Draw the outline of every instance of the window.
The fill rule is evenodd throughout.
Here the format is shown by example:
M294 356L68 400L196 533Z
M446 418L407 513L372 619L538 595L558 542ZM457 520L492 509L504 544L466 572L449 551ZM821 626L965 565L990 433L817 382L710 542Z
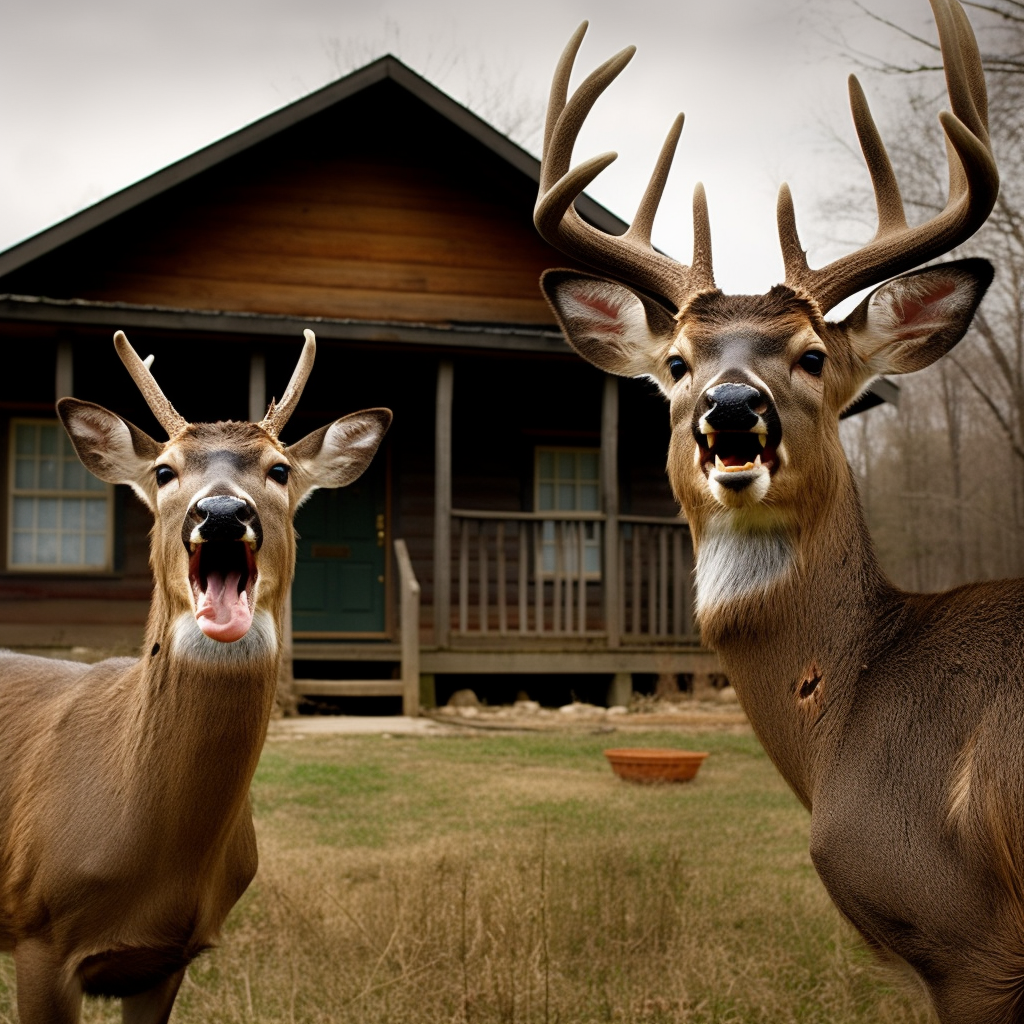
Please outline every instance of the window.
M539 512L600 512L600 452L595 449L538 448L535 454L535 510ZM600 578L601 556L600 521L557 523L557 514L554 520L542 522L538 570L542 576L552 576L558 570L570 575L576 574L579 561L580 530L582 534L584 571L588 578Z
M14 570L41 571L104 571L111 569L113 488L95 477L82 466L61 424L56 421L14 420L11 425L8 551L8 568Z

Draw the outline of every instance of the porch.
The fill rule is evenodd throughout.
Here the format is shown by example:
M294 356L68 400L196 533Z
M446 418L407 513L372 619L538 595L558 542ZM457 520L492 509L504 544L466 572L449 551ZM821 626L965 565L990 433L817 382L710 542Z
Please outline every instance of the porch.
M693 613L691 541L686 523L677 516L622 512L619 472L619 380L606 376L601 384L599 506L592 510L472 508L452 505L454 367L451 360L441 358L437 370L432 544L420 544L430 561L419 563L429 582L421 588L405 539L395 539L395 592L388 604L396 610L388 641L293 638L294 693L301 697L401 696L407 715L434 701L437 676L607 676L609 702L626 703L637 675L689 677L697 687L720 669L716 655L700 646Z

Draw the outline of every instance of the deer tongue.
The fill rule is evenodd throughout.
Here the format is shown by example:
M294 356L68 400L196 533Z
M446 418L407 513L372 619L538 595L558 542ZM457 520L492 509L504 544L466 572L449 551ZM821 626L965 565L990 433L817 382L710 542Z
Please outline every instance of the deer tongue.
M224 575L218 572L210 572L207 577L207 586L197 598L196 619L201 630L212 639L223 642L233 642L244 636L250 628L252 617L245 586L239 589L241 573L233 571Z

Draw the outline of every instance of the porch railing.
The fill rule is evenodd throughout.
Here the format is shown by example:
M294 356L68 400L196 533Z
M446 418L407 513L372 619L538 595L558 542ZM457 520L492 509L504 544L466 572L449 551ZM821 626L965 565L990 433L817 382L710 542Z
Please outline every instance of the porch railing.
M620 515L611 527L602 512L499 512L453 509L452 585L455 637L483 637L490 635L605 637L608 603L614 600L624 643L654 639L689 638L693 635L690 540L687 525L674 518ZM605 530L615 529L619 587L617 595L605 592Z

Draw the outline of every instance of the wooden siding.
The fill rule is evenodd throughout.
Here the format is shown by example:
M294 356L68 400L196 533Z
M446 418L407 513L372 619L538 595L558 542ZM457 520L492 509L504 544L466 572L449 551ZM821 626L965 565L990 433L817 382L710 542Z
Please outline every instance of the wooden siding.
M384 82L187 182L0 281L0 291L190 308L363 319L445 322L548 324L553 320L536 287L541 271L567 261L537 237L531 221L535 185L526 177L391 82Z

